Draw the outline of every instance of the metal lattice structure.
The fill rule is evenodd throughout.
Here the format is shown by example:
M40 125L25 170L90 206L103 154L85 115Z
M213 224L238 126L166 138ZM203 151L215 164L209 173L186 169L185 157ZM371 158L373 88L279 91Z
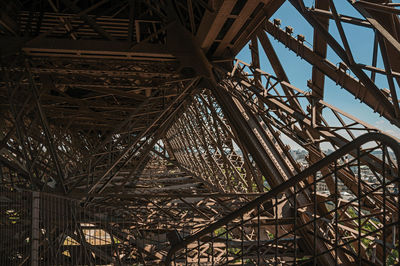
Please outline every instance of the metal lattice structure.
M135 0L41 0L9 1L1 0L0 5L0 45L1 65L0 100L0 264L5 265L231 265L311 265L390 265L399 263L400 245L399 174L400 146L396 138L358 118L358 114L345 112L324 98L327 79L344 89L372 113L377 113L397 130L400 126L399 92L400 80L400 4L376 0L347 0L347 9L359 16L340 14L340 1L326 0L305 1L301 0L161 0L155 1ZM286 71L278 45L283 46L303 60L312 73L306 88L295 86ZM281 28L282 21L272 16L284 5L289 5L313 31L313 37L295 33L292 27ZM357 42L348 25L362 28L373 36L371 53L360 59L353 52L363 44ZM300 164L287 142L288 138L306 151L306 164ZM250 47L249 63L236 58L240 52ZM330 155L322 148L327 144L333 150Z

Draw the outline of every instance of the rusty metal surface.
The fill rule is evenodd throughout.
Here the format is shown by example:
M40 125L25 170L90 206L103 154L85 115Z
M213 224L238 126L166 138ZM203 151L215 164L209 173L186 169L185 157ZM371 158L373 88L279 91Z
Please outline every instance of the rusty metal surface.
M15 262L36 264L28 253L34 252L32 258L43 258L47 264L62 263L49 260L49 245L53 253L66 249L60 241L56 244L50 240L73 236L79 247L71 248L71 254L86 254L84 263L150 263L161 264L167 254L169 245L204 228L265 192L273 193L309 166L327 158L320 145L327 142L337 154L363 133L385 133L379 129L340 109L324 99L326 79L330 79L396 127L400 125L398 95L400 76L400 38L399 5L386 1L347 1L359 17L340 14L337 0L316 0L314 6L308 6L301 0L287 1L313 30L313 36L298 35L292 27L281 28L281 21L269 19L284 4L285 0L268 0L240 1L235 0L113 1L30 0L26 1L0 1L0 196L19 191L47 193L49 202L55 194L88 208L97 204L117 209L123 206L129 214L130 226L111 231L122 244L110 243L87 250L84 233L62 231L58 224L41 225L39 248L28 249L23 245L21 262L16 247L13 251ZM358 253L349 256L349 249L331 252L325 239L316 239L316 231L307 222L299 234L307 249L290 257L295 261L302 256L328 265L337 262L349 263L368 257L369 247L349 243ZM364 185L358 186L356 171L340 168L333 177L331 168L321 170L329 195L334 195L338 179L364 206L370 206L377 196ZM310 65L311 75L306 88L299 88L293 85L276 46L282 44ZM347 23L370 30L375 35L371 63L355 60L353 35L342 27ZM360 164L370 169L374 176L382 176L385 159L371 152L359 158L352 150L348 156L357 157ZM294 194L300 206L316 205L310 176L307 181L295 182L291 188L310 187ZM301 225L289 222L292 212L283 208L279 214L268 220L267 236L280 223L286 223L285 231ZM307 152L306 165L300 165L287 144L286 139L296 142ZM390 246L376 244L374 253L382 259L392 254ZM279 263L276 254L284 252L289 242L282 240L282 246L272 243L277 250L268 263ZM249 63L234 59L249 44L251 59ZM235 237L253 239L249 229L244 227L234 232ZM356 222L347 222L345 232L353 236L358 229ZM146 238L145 246L130 247L129 236L140 241ZM313 210L315 215L329 215L322 204ZM264 72L264 53L275 74ZM398 175L394 160L386 158L386 164ZM386 79L389 88L380 88L378 74ZM375 235L375 243L380 243L391 235ZM339 58L337 62L330 61L329 50ZM361 197L360 188L374 196ZM26 235L22 234L13 243L22 243ZM257 245L264 248L272 244L268 241ZM256 255L249 263L258 264ZM81 227L83 222L75 221L74 226ZM195 259L207 257L205 251ZM7 245L8 241L1 241L0 248ZM399 210L391 210L394 218ZM340 215L348 215L345 209ZM7 239L10 233L4 230Z

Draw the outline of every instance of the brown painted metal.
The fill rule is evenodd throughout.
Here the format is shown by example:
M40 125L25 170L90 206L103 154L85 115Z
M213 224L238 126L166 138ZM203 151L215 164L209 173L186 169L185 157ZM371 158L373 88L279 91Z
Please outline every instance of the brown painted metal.
M313 175L318 171L332 164L345 155L363 144L372 141L378 141L384 143L388 146L393 147L393 152L398 156L400 156L400 147L397 141L385 135L377 133L367 133L342 147L342 149L336 151L303 171L280 185L274 189L255 199L242 207L210 225L202 230L184 239L176 245L173 246L170 250L166 260L167 266L171 263L174 254L189 244L200 239L208 234L213 232L221 227L238 218L244 214L258 207L262 204L272 199L281 192L287 191L290 187L294 187L295 185L307 180L308 177Z
M66 263L67 255L56 252L68 250L78 264L161 264L171 245L183 239L202 240L194 233L221 218L219 225L230 226L228 212L238 213L239 208L260 194L277 195L283 184L292 184L288 194L298 198L278 205L278 197L267 203L274 207L271 215L267 205L254 205L265 224L257 249L273 247L274 251L265 250L265 255L277 263L278 254L293 258L318 256L318 262L327 264L355 262L354 255L346 248L334 253L325 238L317 240L316 219L310 224L309 214L335 220L326 203L334 197L339 180L357 199L357 203L368 211L381 209L396 214L393 197L376 194L370 184L358 184L356 171L350 167L334 170L332 165L319 169L298 164L285 140L290 139L306 149L308 165L327 161L320 143L329 143L338 155L362 133L382 131L324 101L325 77L330 78L395 126L399 126L398 86L400 82L398 5L382 1L349 1L349 7L359 12L363 19L339 14L334 0L317 0L314 7L306 7L302 0L288 0L314 29L312 48L307 45L307 36L292 37L293 28L280 29L280 20L268 21L285 0L240 1L236 0L112 1L29 0L25 1L0 1L0 188L1 208L7 209L2 196L9 196L16 208L26 203L17 191L40 193L39 220L47 227L35 232L40 234L39 248L32 246L35 257L50 265ZM311 64L310 94L292 84L271 36ZM376 31L372 64L356 62L352 55L351 35L343 29L344 22ZM394 160L370 154L360 157L352 150L348 156L357 157L360 166L367 167L376 178L386 174L382 167L392 170L386 180L396 180L398 173ZM336 207L340 219L351 219L339 224L319 222L327 235L350 234L354 240L362 228L352 221L350 211ZM227 244L241 249L254 247L254 226L231 229L241 240L219 239L214 243L216 250ZM330 196L313 193L313 178L292 179L305 172L311 177L318 169L324 175ZM305 250L296 251L288 240L266 241L272 231L281 236L285 230L295 232ZM63 210L70 203L81 211L63 214L70 217L68 226L48 219L51 208ZM98 245L86 240L91 221L105 235L102 239L108 244ZM251 64L236 60L235 56L250 42ZM374 251L378 259L388 256L392 247L377 244ZM351 245L360 258L367 258L370 245ZM377 236L376 242L399 241L390 232ZM329 46L344 62L330 62L326 55ZM389 89L378 88L376 75L385 75ZM24 230L16 242L29 246ZM102 221L99 213L112 215L113 222ZM337 27L341 40L336 40L331 33L332 27ZM269 63L276 77L264 71L265 63ZM19 264L30 261L28 253L24 253ZM208 249L203 248L198 259L205 259ZM2 212L0 223L8 222L6 212ZM0 240L0 252L10 243ZM29 218L28 209L21 208L21 214ZM377 67L378 58L382 58L384 69ZM300 219L292 219L292 206ZM68 245L63 245L62 237L68 238ZM392 230L390 226L383 225L382 230ZM269 62L262 60L264 52ZM302 193L294 191L307 187Z

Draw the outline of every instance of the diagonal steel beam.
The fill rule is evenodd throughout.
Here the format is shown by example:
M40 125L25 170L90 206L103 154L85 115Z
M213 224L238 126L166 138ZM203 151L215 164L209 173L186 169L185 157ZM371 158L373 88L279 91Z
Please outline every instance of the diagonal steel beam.
M87 12L84 13L75 3L70 1L71 0L62 0L63 3L76 13L88 24L92 27L94 31L95 31L100 35L104 37L109 40L114 41L115 39L106 31L99 25L97 23L94 19L86 14Z
M265 30L279 41L287 46L291 50L311 64L315 66L328 77L340 85L369 106L376 112L383 116L395 125L400 126L400 120L396 118L392 104L374 84L374 89L368 89L366 84L362 83L340 69L339 69L331 62L315 53L303 43L291 36L281 29L268 20L265 25ZM368 78L372 82L372 81Z
M380 90L376 85L363 71L358 65L351 61L350 62L346 52L330 33L326 30L310 11L307 11L304 7L303 0L289 0L290 2L298 11L314 28L320 32L320 33L326 40L329 45L359 79L363 83L365 87L375 98L379 103L378 107L388 108L392 109L392 115L394 119L390 119L391 122L400 127L400 122L393 109L393 107L389 100L384 96Z
M359 13L364 16L369 23L396 49L400 54L400 43L390 32L386 30L384 26L375 18L374 17L371 13L367 11L363 4L365 2L360 2L352 0L346 0L351 4L352 4Z
M97 181L89 190L88 193L92 193L100 183L106 180L111 180L133 156L134 154L129 155L142 138L160 121L166 118L166 115L171 111L174 106L182 100L193 87L197 81L197 79L193 79L180 94L180 95L173 100L151 123L148 127L139 134L136 138L112 164L102 175ZM110 176L108 175L112 172L114 168L118 169ZM123 163L118 166L121 162Z
M61 168L61 164L57 153L52 135L50 131L49 125L45 114L40 103L37 88L31 72L29 63L30 62L26 61L26 68L28 72L33 96L40 119L49 149L54 163L56 168L57 175L56 180L57 178L57 186L62 192L66 193L66 188L64 182L64 176L63 172Z

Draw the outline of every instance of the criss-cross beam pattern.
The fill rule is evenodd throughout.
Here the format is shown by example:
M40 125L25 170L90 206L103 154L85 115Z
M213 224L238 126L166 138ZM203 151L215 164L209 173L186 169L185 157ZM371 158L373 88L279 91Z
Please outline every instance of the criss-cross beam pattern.
M381 135L384 131L359 119L358 114L345 112L324 96L327 90L345 89L371 112L375 112L392 125L394 135L400 126L399 92L400 78L400 39L399 4L381 0L349 0L344 4L358 17L341 14L343 3L336 0L316 0L309 6L310 0L175 0L171 1L123 0L44 0L10 1L0 0L0 225L0 263L21 265L96 264L193 264L338 264L371 263L380 265L399 263L399 183L397 139ZM297 71L309 67L310 79L302 85L289 75L278 44L305 61ZM273 16L277 10L288 7L312 29L312 36L299 32ZM363 59L355 52L359 43L347 24L371 32L371 52ZM288 144L295 142L307 155L299 162ZM235 58L246 46L249 63ZM335 156L331 156L322 149L328 145ZM363 147L359 141L365 138L369 144Z
M171 146L172 152L177 160L188 169L214 186L212 189L219 191L230 192L241 192L264 191L264 187L260 173L255 168L254 162L243 152L248 153L244 148L240 149L243 145L233 132L223 114L221 109L209 92L203 92L196 96L192 104L188 106L185 112L173 126L167 132L165 141Z
M375 133L368 133L357 138L305 170L266 193L226 216L180 241L171 247L166 262L177 264L242 264L249 262L259 265L266 264L278 264L295 265L330 260L348 265L356 262L360 264L365 263L391 265L398 261L397 252L399 242L396 238L398 223L393 214L398 213L398 199L395 191L399 184L398 165L392 168L391 160L400 154L398 142L387 136ZM373 170L360 161L362 157L375 153L381 149L383 162L381 170L386 173L376 177L380 180L372 186L362 179L361 166ZM347 189L340 185L338 171L354 171L358 177L355 183L358 188L358 194L343 200ZM335 189L334 194L318 193L317 189L320 182L325 183L328 178L334 178ZM349 160L345 158L352 152L358 153ZM304 192L312 203L304 203ZM362 145L371 142L368 149L361 149ZM362 203L366 200L373 200L374 204ZM391 153L384 152L390 147Z

